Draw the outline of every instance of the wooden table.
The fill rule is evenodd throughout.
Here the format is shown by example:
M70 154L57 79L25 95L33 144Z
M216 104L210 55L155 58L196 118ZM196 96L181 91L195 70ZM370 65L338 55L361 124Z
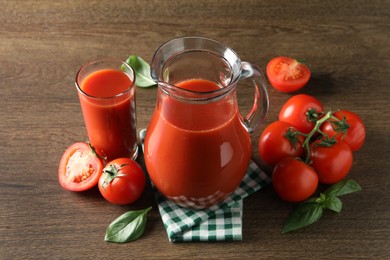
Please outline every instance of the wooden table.
M25 259L110 258L114 259L217 258L314 258L390 258L389 149L390 116L389 111L390 3L386 1L256 1L85 1L81 0L57 1L2 1L0 5L0 85L1 89L0 154L0 259ZM312 78L307 86L299 92L313 95L323 102L326 109L346 109L354 111L362 117L367 127L367 138L364 147L354 154L354 162L349 177L357 181L363 188L362 192L343 197L344 208L340 214L326 213L320 221L310 227L285 235L281 234L281 226L295 205L279 201L270 185L244 200L243 242L190 243L172 244L168 240L149 186L139 201L130 206L115 206L103 200L97 189L78 194L63 190L58 183L57 175L58 163L66 147L74 142L86 140L86 133L74 83L75 75L80 66L88 61L104 57L126 58L131 54L136 54L150 61L155 49L163 43L176 37L191 35L210 37L232 47L242 58L264 68L268 61L275 56L288 55L305 61L312 70ZM144 236L136 242L118 245L104 242L103 237L109 223L127 210L144 208L150 205L154 207L150 214ZM139 89L137 95L138 129L147 126L154 107L156 88ZM280 107L291 96L269 88L270 110L266 121L253 136L253 147L257 147L257 139L265 125L275 121ZM241 110L248 109L252 101L252 90L239 90ZM254 159L260 160L254 148Z

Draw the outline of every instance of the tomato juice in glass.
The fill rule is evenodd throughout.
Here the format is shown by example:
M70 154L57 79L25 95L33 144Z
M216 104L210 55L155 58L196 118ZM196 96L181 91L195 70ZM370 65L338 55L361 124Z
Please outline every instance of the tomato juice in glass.
M82 67L77 74L76 79L76 85L86 128L89 140L92 145L106 156L108 161L121 157L136 158L138 151L136 129L135 90L135 78L133 69L122 61L110 59L92 62L87 64Z

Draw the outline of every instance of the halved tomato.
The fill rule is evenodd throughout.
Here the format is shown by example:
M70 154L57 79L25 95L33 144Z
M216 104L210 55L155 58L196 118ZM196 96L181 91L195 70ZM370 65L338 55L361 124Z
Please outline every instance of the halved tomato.
M310 70L306 65L301 63L294 59L289 57L280 56L272 59L267 65L266 72L269 80L272 86L279 91L289 93L300 89L307 84L310 78L311 74Z
M64 153L61 159L59 166L58 175L59 181L62 187L68 190L73 191L84 191L89 189L93 187L97 184L100 177L102 173L103 165L102 160L96 152L94 148L90 144L83 142L77 142L68 147Z

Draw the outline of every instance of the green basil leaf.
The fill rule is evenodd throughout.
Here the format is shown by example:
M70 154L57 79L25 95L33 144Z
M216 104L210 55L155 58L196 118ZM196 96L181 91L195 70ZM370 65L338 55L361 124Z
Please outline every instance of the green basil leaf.
M298 205L298 206L289 216L284 225L282 229L282 233L286 233L309 225L315 222L319 219L321 218L323 212L323 208L319 203L313 202L305 202Z
M148 87L156 85L156 82L151 78L150 71L150 65L144 60L140 57L135 55L130 55L126 61L127 64L131 66L135 73L136 81L136 85L139 87Z
M336 196L340 196L363 190L362 189L361 187L356 181L352 180L343 180L333 185L326 190L324 192L325 196L328 197Z
M113 221L108 227L105 236L104 240L108 242L123 243L133 241L139 238L143 234L144 230L146 224L147 214L151 207L143 210L133 211L129 211L123 214Z
M329 209L338 213L341 212L342 208L342 202L339 198L335 196L330 196L332 197L327 197L323 203L322 204L325 208Z

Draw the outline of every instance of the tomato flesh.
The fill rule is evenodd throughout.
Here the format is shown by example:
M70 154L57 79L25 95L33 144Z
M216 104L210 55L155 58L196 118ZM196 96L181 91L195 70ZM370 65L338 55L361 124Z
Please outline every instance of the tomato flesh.
M288 93L296 91L300 89L307 84L310 78L311 74L309 68L305 65L292 58L288 57L281 56L272 59L267 65L267 69L266 70L268 78L272 86L279 91Z
M64 153L61 159L58 173L59 181L62 187L68 190L75 191L82 191L87 190L91 188L96 185L98 181L102 171L103 165L101 160L93 151L89 144L82 142L78 142L68 147Z

